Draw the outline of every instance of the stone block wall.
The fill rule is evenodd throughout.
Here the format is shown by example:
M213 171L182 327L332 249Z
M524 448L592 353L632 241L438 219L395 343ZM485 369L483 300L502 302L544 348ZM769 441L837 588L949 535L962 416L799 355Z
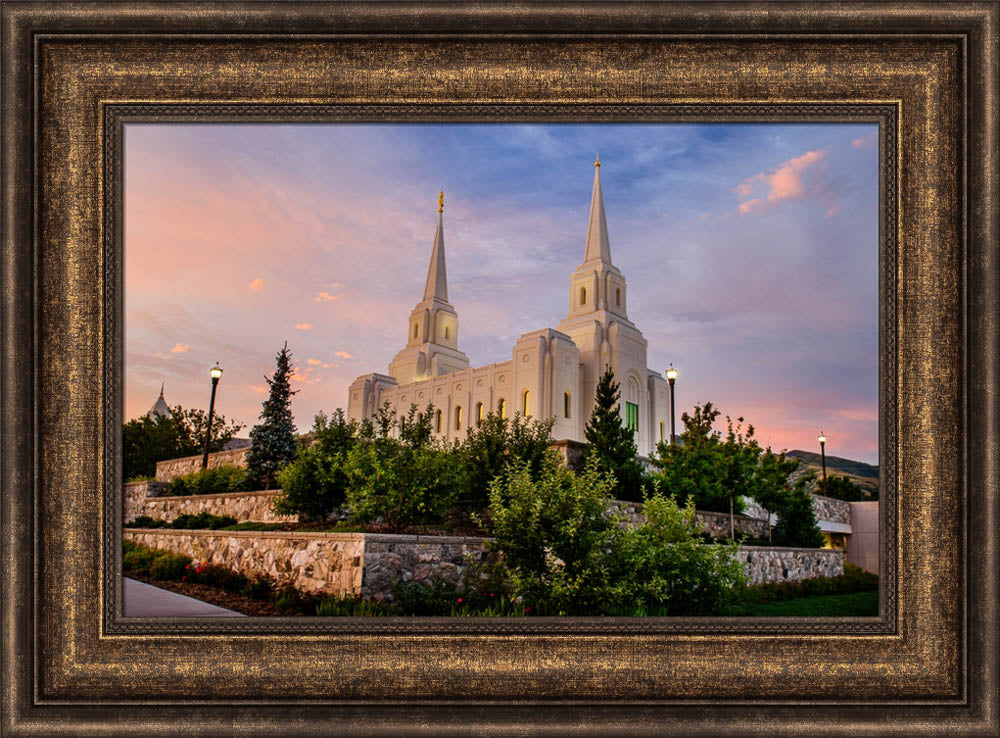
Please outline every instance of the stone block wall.
M129 498L130 492L126 485L124 521L126 524L143 515L170 522L182 514L196 515L203 512L218 516L231 516L236 518L238 522L253 521L258 522L295 522L298 518L294 515L280 515L272 511L271 506L273 499L282 492L275 490L187 496L166 496L138 498L130 504ZM162 484L163 489L168 485Z
M352 594L376 601L392 601L394 583L416 582L429 586L437 579L443 579L462 587L471 575L470 567L483 561L488 539L356 533L332 533L176 530L170 529L131 529L124 532L125 539L150 547L187 555L199 562L223 566L251 576L267 576L280 585L289 584L307 592L322 594ZM843 551L828 549L742 547L736 552L752 583L792 581L816 577L831 577L843 574Z
M292 585L306 592L321 593L360 593L362 584L365 534L335 533L303 533L153 529L133 529L124 531L124 538L148 547L186 555L201 563L223 566L243 573L250 577L267 576L280 585Z
M745 546L737 551L737 559L743 563L751 584L760 584L766 582L794 581L819 577L834 577L843 575L844 551L836 549L774 548Z
M157 482L169 482L175 477L199 471L201 467L203 455L193 456L166 460L157 462L155 478ZM208 460L208 468L214 468L225 465L246 466L246 456L250 447L239 448L210 453Z
M374 601L391 601L395 582L418 582L429 586L438 578L460 585L464 582L471 562L481 562L484 556L486 539L474 538L355 533L304 533L241 531L205 531L162 529L133 529L124 531L125 539L153 548L157 548L189 556L201 563L215 564L239 571L249 576L267 576L280 585L289 584L307 592L323 594L359 594Z
M730 520L728 514L705 511L696 511L696 519L702 526L705 532L715 538L728 537L730 533ZM734 526L738 535L743 534L756 537L762 537L767 535L767 526L765 520L752 518L745 515L736 515L734 519ZM638 525L644 520L643 503L616 500L612 504L612 510L625 514L628 523L632 525Z
M123 520L128 523L137 516L147 514L144 511L147 498L160 496L167 488L168 484L149 481L125 483L123 487Z
M850 525L851 523L851 503L845 501L814 494L812 496L814 513L818 521L826 521Z

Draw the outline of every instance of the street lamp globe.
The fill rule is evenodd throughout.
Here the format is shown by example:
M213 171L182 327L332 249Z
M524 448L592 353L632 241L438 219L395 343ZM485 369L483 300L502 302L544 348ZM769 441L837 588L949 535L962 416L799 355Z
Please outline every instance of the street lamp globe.
M222 377L223 371L221 367L220 368L217 363L210 371L210 375L212 379L217 381Z
M677 379L678 373L676 368L671 364L669 368L665 372L667 379L672 382Z
M821 431L817 438L820 444L825 444L826 440L827 440L825 434Z

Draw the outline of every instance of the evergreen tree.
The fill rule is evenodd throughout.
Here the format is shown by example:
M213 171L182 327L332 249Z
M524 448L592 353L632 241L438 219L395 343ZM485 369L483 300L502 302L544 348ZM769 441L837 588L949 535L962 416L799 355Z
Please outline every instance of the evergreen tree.
M594 410L585 430L585 436L588 444L587 455L596 457L599 471L613 473L617 482L611 493L618 499L638 501L642 499L644 471L637 457L637 448L634 438L634 432L623 424L619 408L620 386L615 380L613 372L609 365L600 379L596 391Z
M807 488L808 481L804 476L794 484L778 512L779 519L773 534L773 542L781 546L817 548L824 546L824 539L816 520L811 496Z
M271 489L275 487L276 476L279 470L295 459L297 448L294 422L290 406L291 396L297 392L290 389L291 355L286 343L276 357L276 370L271 378L265 378L269 386L269 394L262 407L260 418L263 422L255 426L250 433L251 447L247 454L248 479L259 489Z

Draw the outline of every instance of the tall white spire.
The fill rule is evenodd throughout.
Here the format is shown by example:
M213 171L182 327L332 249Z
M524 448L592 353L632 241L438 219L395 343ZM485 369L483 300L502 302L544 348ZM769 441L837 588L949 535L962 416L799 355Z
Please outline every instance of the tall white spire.
M439 194L439 215L425 289L424 300L436 298L448 302L445 256L443 234L443 190Z
M584 262L598 259L611 265L610 248L600 177L600 169L601 163L598 155L595 162L595 172L590 209L590 213Z

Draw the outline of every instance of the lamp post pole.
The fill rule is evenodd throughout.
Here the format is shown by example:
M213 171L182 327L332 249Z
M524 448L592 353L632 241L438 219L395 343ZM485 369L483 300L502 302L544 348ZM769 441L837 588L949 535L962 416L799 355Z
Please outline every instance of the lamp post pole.
M671 363L665 373L669 383L670 405L670 433L671 445L676 444L675 419L675 383L678 373Z
M217 387L223 371L217 364L210 370L210 374L212 381L212 387L207 425L205 436L202 463L202 469L207 469L209 449L214 411L214 405Z
M822 477L823 487L823 494L826 495L827 489L826 473L825 454L825 446L826 438L822 430L817 438L821 447Z

